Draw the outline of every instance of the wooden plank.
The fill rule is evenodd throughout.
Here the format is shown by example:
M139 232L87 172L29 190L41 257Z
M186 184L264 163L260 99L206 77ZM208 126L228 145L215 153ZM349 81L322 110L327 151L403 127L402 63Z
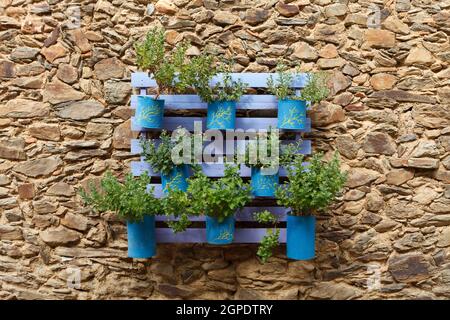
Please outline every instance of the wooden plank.
M202 228L190 228L183 232L174 234L171 229L167 228L156 228L156 239L157 243L206 243L206 229ZM266 228L236 228L235 235L233 243L259 243L266 233ZM279 240L281 244L286 242L286 228L280 228L280 235Z
M300 152L302 154L311 154L312 150L312 145L311 140L302 140L302 144ZM137 155L141 153L142 149L140 145L140 140L138 139L131 139L131 153ZM290 143L294 143L298 140L283 140L282 139L281 144L285 145ZM159 144L160 140L161 139L154 139L157 146ZM211 142L208 141L203 144L204 147L211 143ZM226 149L224 154L227 154ZM245 142L248 143L248 141ZM231 154L231 149L230 152Z
M142 173L147 172L149 176L154 177L158 177L161 175L154 172L151 167L147 162L143 161L132 161L130 163L131 173L135 176L140 176ZM224 173L224 164L216 163L209 164L207 163L202 163L201 165L203 173L209 177L223 177ZM251 177L251 169L241 163L240 172L241 177ZM287 175L286 169L280 166L279 173L279 177L286 177Z
M255 222L254 213L259 212L266 210L271 212L277 216L280 222L286 221L286 216L288 209L281 207L246 207L237 211L236 216L236 221ZM157 221L175 221L179 219L174 217L160 216L156 216L155 219ZM191 221L200 222L206 221L204 216L193 216L189 218Z
M278 75L273 73L232 73L231 76L234 81L239 80L239 79L248 84L249 87L258 88L267 88L267 80L271 75L274 79L274 80L278 79ZM156 81L149 76L147 72L135 72L131 74L131 83L132 87L139 88L149 88L156 87ZM307 83L307 73L299 73L295 78L291 86L293 88L303 88ZM220 82L222 78L222 73L212 78L211 85L215 85L216 83Z
M170 131L172 131L179 127L182 127L192 132L194 131L194 122L198 121L202 123L202 129L206 128L206 117L171 117L165 116L163 122L163 129ZM249 129L258 130L264 129L267 130L271 127L276 128L277 126L277 118L251 118L238 117L236 120L236 129L249 130ZM136 132L149 131L155 131L155 129L148 129L140 127L137 123L135 117L131 117L131 130ZM306 128L301 130L287 130L285 131L300 132L307 132L311 131L311 119L307 117L306 122Z
M207 109L207 103L202 102L199 96L195 95L161 95L159 98L165 100L165 109L168 110L194 109L198 110L203 109ZM278 110L278 101L276 97L272 95L243 95L237 105L237 110ZM134 109L137 107L137 99L138 95L131 95L131 108Z

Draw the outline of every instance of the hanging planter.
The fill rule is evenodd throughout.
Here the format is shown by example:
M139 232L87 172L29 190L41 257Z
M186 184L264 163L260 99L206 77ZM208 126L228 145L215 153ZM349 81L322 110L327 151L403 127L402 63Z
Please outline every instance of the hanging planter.
M139 125L144 128L153 129L161 129L163 123L164 107L165 101L160 99L154 99L149 96L138 96L137 99L136 118Z
M264 174L262 167L251 167L251 183L252 195L260 197L273 197L279 182L279 176L278 172L272 175Z
M223 221L219 221L219 219L215 217L206 216L206 233L207 243L217 245L224 245L232 243L234 238L235 226L235 220L234 216L226 217Z
M291 259L300 260L309 260L315 258L315 233L316 217L311 215L303 216L298 216L287 214L287 221L287 257Z
M302 100L287 99L283 99L278 101L278 128L283 129L292 129L301 130L305 129L306 125L306 101Z
M155 217L146 215L142 221L134 222L127 221L128 241L128 257L133 258L148 258L152 257L156 255L155 225Z
M173 167L169 174L161 173L162 186L164 194L167 194L169 189L177 189L182 191L186 191L188 186L187 179L189 176L189 165L179 165Z
M235 128L236 110L236 101L216 101L208 103L207 116L207 129L215 129L220 130L233 129Z

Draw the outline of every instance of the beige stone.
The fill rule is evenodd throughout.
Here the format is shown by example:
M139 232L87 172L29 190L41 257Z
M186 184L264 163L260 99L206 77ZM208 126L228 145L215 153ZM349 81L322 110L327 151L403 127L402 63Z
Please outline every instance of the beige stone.
M375 90L383 90L392 89L398 79L394 76L389 74L382 73L378 73L371 77L370 82L372 86Z
M56 44L49 47L45 47L41 49L40 53L51 63L52 63L57 59L61 57L63 57L68 53L66 49L60 44Z
M424 48L418 47L416 47L411 50L405 61L406 66L407 65L431 65L435 60L433 56L429 51Z
M369 47L378 48L390 48L394 47L396 43L395 34L392 32L387 30L375 29L369 29L365 31L365 39L366 43Z

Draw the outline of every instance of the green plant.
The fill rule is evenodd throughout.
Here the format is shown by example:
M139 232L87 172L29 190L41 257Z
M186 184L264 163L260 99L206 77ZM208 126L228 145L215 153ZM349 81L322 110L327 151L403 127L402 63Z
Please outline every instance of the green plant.
M289 181L278 187L275 194L278 204L287 207L291 208L293 215L306 215L326 208L332 202L343 187L346 181L347 174L340 171L340 162L336 153L330 162L325 161L322 154L317 154L311 157L309 165L304 167L303 163L304 155L298 154L291 165L287 167Z
M184 41L179 45L168 55L166 55L164 46L165 40L164 29L152 28L148 32L144 41L136 43L134 46L136 53L136 63L140 69L148 71L153 77L157 83L157 92L154 99L157 99L161 93L184 92L190 87L190 83L185 78L186 67L190 63L186 61L186 52L189 47L189 43Z
M190 85L195 88L196 91L203 101L209 103L216 101L238 101L245 92L249 84L244 83L240 79L236 81L232 79L231 72L231 61L221 61L217 67L214 57L208 54L203 54L192 59L188 74L190 74L189 79L191 80ZM218 72L222 73L222 79L213 86L211 88L210 83L212 79Z
M197 213L206 215L217 218L219 222L230 216L234 215L237 210L245 206L251 199L251 192L249 183L245 183L240 176L238 167L225 164L224 176L216 180L210 179L199 170L189 181L187 191L191 201L192 211Z
M178 219L174 220L169 220L166 222L171 229L172 229L174 233L185 231L186 229L191 223L189 216L198 214L192 210L191 201L189 198L187 193L176 189L169 189L167 194L161 201L163 210L165 215L169 217L174 217Z
M88 186L87 190L80 188L79 192L85 205L90 206L94 211L98 212L113 211L119 217L133 222L142 220L145 215L157 215L161 213L161 205L159 200L153 196L154 188L147 190L147 186L150 182L150 178L146 172L136 179L131 174L127 175L123 183L122 183L108 171L101 181L99 190L91 181Z
M305 87L301 91L299 96L295 95L295 90L291 87L293 81L297 75L297 72L293 72L289 71L287 66L281 63L276 68L278 76L276 80L270 75L267 81L268 91L280 100L288 99L309 101L314 104L326 99L329 93L329 90L326 84L328 78L327 74L323 72L311 73L307 74L308 81Z
M273 254L273 249L277 247L279 243L279 239L280 231L276 226L278 221L276 216L272 213L266 210L261 212L254 214L255 220L260 223L265 224L271 224L275 227L272 229L267 229L266 234L261 241L257 251L257 257L258 255L264 264Z
M308 83L301 91L301 97L303 100L310 101L312 104L317 103L327 98L329 94L329 90L326 84L328 77L327 73L321 72L313 73L307 75L308 79Z
M280 142L279 135L278 131L273 131L271 127L269 130L258 135L258 139L250 140L247 145L245 150L244 157L244 162L247 167L267 168L277 166L279 165L280 153ZM278 150L272 150L273 146L278 147ZM268 160L261 161L263 157ZM267 151L262 152L264 147Z
M141 136L140 143L142 150L142 155L146 161L150 164L154 172L169 175L174 167L183 163L182 157L180 156L175 159L173 156L173 150L182 143L183 139L186 139L190 145L189 151L191 155L185 155L193 159L193 140L186 130L177 130L178 134L174 135L174 139L166 130L163 130L160 136L160 141L158 145L155 140L148 140Z

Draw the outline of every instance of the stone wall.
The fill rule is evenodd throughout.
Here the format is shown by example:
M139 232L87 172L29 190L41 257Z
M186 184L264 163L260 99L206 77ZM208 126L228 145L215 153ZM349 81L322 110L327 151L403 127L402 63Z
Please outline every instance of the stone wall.
M353 298L450 298L450 46L450 1L416 0L357 1L303 0L282 2L275 0L163 0L153 3L149 0L89 0L67 1L0 0L0 298L102 299L107 298L282 298L290 299ZM322 69L333 73L332 97L311 112L314 129L310 135L315 152L338 150L344 166L350 173L345 194L340 202L319 219L317 239L317 258L309 262L287 261L283 246L265 266L255 258L256 246L242 245L220 248L201 245L160 245L157 259L134 261L126 258L126 227L110 215L96 215L80 207L75 189L90 180L98 180L107 168L121 175L127 172L129 162L137 159L129 154L130 124L130 73L136 70L132 44L156 23L166 28L168 47L186 38L194 45L189 51L194 56L204 47L235 57L237 72L266 72L272 70L281 56L294 63L302 62L305 70Z

